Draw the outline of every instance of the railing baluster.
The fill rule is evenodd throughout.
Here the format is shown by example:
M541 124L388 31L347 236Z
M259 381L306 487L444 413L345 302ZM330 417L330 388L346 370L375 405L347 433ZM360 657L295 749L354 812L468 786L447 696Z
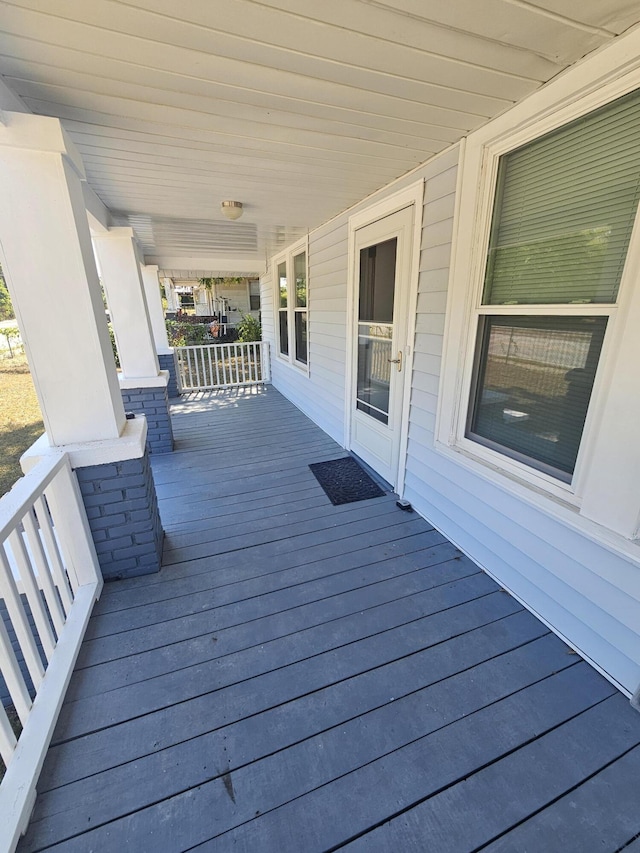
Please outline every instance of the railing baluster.
M241 349L241 354L242 376L242 380L244 385L246 382L246 366L245 362L247 353L247 349L245 345Z
M186 390L187 386L187 381L185 365L185 356L184 351L180 348L175 347L177 354L178 362L178 371L180 379L181 390Z
M26 723L32 704L28 689L17 658L12 646L10 637L4 624L4 620L0 618L0 653L3 662L2 673L13 705L22 724ZM3 753L3 760L8 763Z
M220 350L218 345L215 349L214 354L216 370L216 385L219 386L221 385L220 376L220 360L219 358Z
M34 503L34 507L48 556L48 563L51 567L53 577L65 611L65 615L69 613L73 599L68 577L63 565L50 514L43 498L39 497Z
M24 517L22 522L32 558L38 574L39 585L44 594L52 621L57 635L59 636L64 624L64 613L54 585L40 535L36 527L33 515L30 511Z
M209 371L209 379L208 386L212 388L214 386L213 371L212 361L211 354L211 348L207 346L207 352Z
M201 387L199 366L198 364L197 349L194 347L192 351L193 359L195 368L196 378L196 383L197 387Z
M204 347L199 347L198 350L199 359L201 364L202 376L202 380L201 385L205 388L208 384L207 378L208 376L206 366L205 351Z
M221 350L222 361L221 365L222 367L223 381L223 385L227 385L227 369L228 349L228 345L224 344Z
M47 660L51 658L56 642L35 576L34 568L32 564L20 531L16 528L7 539L11 548L31 611Z
M226 387L239 387L269 381L268 349L265 342L234 342L206 345L196 345L185 347L176 347L182 389L195 391Z
M24 657L26 665L34 685L37 691L44 675L44 668L37 649L36 643L9 564L3 547L0 547L0 595L4 600L14 630Z
M189 349L184 351L185 362L185 366L187 378L187 390L190 390L192 386L191 365L190 357L190 353Z
M6 765L8 765L17 744L17 739L13 731L7 715L1 704L0 707L0 756Z

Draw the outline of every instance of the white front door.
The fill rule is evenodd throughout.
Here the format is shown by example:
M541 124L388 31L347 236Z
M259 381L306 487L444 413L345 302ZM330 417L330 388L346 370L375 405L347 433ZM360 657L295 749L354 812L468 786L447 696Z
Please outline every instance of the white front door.
M408 298L411 270L414 205L359 228L355 233L354 278L356 284L352 355L352 371L350 448L395 488L398 484L399 459L404 391L404 375L407 359Z

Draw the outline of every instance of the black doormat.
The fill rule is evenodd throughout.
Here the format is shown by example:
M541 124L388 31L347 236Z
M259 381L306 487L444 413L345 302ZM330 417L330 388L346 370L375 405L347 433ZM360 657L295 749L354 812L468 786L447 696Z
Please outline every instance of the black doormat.
M347 457L325 462L309 464L309 467L334 506L378 497L384 495L383 491L352 457Z

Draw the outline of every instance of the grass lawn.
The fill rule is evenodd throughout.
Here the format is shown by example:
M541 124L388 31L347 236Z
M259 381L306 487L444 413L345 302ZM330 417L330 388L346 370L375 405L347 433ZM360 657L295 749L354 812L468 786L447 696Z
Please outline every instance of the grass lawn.
M19 463L19 457L43 432L43 423L33 384L26 359L21 352L11 359L5 351L0 351L0 496L9 490L22 473Z

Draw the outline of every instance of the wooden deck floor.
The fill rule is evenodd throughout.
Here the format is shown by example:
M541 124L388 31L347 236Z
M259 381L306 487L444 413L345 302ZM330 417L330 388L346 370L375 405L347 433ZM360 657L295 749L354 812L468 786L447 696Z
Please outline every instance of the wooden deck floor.
M342 456L340 449L273 389L199 396L174 407L175 453L152 460L167 538L162 573L108 585L95 610L43 772L34 816L19 851L245 851L255 853L305 853L313 851L540 851L546 853L637 851L640 828L640 716L619 693L420 517L397 510L393 495L333 508L307 467L308 463Z

